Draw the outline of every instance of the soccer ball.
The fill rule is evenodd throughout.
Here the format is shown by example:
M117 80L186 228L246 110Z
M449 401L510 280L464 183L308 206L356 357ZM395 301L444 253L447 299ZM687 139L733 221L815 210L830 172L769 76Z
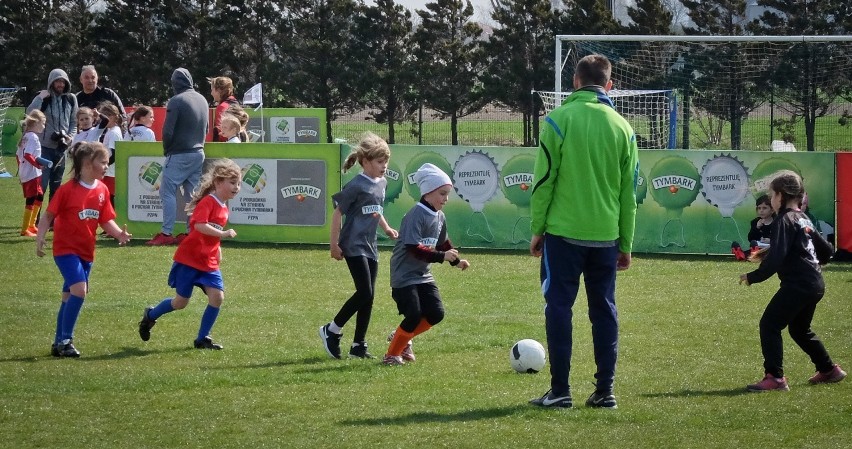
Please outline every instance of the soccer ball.
M545 366L546 354L543 346L538 341L531 339L523 339L514 344L510 351L509 356L510 363L513 369L520 373L537 373Z

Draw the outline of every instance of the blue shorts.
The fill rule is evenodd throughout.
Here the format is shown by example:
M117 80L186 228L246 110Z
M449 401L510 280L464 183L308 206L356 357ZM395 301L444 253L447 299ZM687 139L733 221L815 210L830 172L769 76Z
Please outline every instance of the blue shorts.
M211 287L219 290L224 291L224 285L220 270L208 272L202 271L180 263L174 262L168 278L168 285L176 290L177 294L185 298L190 298L194 287L197 286L206 292L205 287Z
M70 292L70 286L82 282L88 283L88 279L92 268L93 262L83 260L78 256L74 254L68 254L70 255L54 256L54 260L64 280L62 292Z

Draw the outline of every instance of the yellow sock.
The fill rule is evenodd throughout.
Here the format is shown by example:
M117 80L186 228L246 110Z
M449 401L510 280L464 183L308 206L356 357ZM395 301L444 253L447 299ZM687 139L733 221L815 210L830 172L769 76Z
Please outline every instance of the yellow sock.
M33 210L31 206L26 206L24 212L22 222L21 234L23 235L27 230L29 226L30 221L33 216Z
M38 217L39 212L41 208L42 204L42 203L38 201L33 205L32 212L28 225L28 229L29 228L35 227L35 223Z

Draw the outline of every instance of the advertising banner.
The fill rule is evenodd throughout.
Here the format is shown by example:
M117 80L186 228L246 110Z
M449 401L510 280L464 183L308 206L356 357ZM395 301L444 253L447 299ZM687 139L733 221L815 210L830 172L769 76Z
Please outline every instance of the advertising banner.
M210 143L205 146L206 164L217 158L227 157L235 161L242 168L242 183L240 193L229 202L229 223L238 233L237 240L278 242L323 243L328 242L331 208L330 196L340 187L339 164L339 146L328 144L319 145L241 144ZM116 201L117 223L128 223L132 233L138 237L157 234L162 223L162 206L159 193L165 161L163 156L161 143L119 142L116 149ZM178 222L186 223L185 200L179 190L178 195ZM176 232L184 232L180 224Z
M755 199L764 192L771 175L780 169L790 169L802 175L809 195L809 210L819 230L832 235L835 221L834 206L834 153L795 153L644 150L640 152L640 177L637 190L638 209L634 252L668 253L728 254L734 241L747 248L750 221L756 217ZM424 163L429 162L443 169L453 179L454 189L445 210L451 240L458 246L513 249L527 249L530 237L529 208L536 148L427 146L392 145L385 204L385 215L391 226L398 227L403 216L421 196L412 178L414 172ZM359 172L357 165L341 179L345 183ZM379 233L381 244L392 244L383 234ZM350 148L343 146L340 157L347 156Z

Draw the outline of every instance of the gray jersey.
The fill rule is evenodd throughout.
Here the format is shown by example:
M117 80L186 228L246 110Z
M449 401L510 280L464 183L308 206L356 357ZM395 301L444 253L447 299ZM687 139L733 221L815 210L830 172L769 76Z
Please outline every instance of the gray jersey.
M435 282L430 269L430 263L412 256L407 249L407 245L422 245L433 250L446 240L445 217L442 211L434 211L422 203L418 203L403 217L399 232L399 238L393 250L390 263L391 288L399 288L416 284Z
M344 219L338 243L345 257L364 256L378 261L376 232L379 221L383 213L383 204L387 182L384 177L373 179L361 173L346 184L341 191L332 196L332 200L336 208L340 209Z

